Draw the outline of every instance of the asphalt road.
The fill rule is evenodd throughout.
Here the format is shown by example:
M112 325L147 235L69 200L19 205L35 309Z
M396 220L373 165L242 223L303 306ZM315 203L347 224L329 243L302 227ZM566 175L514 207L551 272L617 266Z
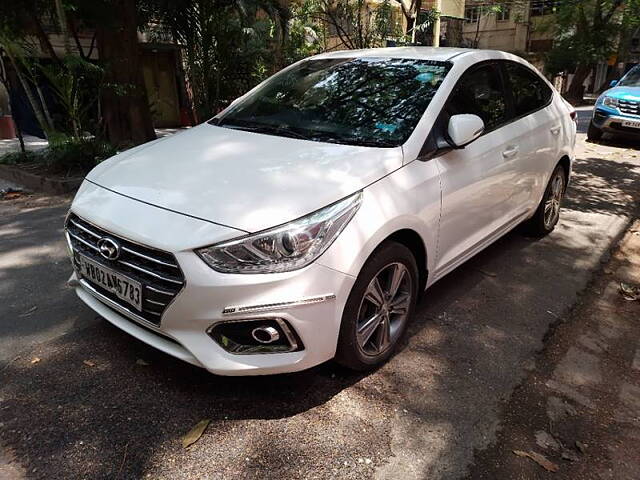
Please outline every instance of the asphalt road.
M46 206L50 200L0 202L0 475L35 478L272 478L413 478L452 479L465 475L476 451L493 442L504 403L535 362L550 326L570 310L613 244L637 212L640 156L631 143L586 144L581 134L578 160L559 228L544 240L533 240L515 230L433 287L421 303L403 348L389 363L371 375L354 375L330 363L299 374L254 378L219 378L159 353L98 319L63 286L70 271L61 237L61 222L67 205ZM183 449L179 439L201 419L212 419L203 437L189 449ZM590 111L580 110L581 131Z

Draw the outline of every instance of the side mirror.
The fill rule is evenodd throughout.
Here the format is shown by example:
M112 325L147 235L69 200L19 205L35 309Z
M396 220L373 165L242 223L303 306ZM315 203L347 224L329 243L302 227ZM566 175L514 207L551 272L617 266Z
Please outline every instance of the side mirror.
M609 87L612 88L616 87L619 82L619 80L612 80L610 83Z
M448 135L455 148L462 148L481 136L484 131L485 126L483 120L476 115L470 114L458 114L460 115L455 115L450 118L448 128Z

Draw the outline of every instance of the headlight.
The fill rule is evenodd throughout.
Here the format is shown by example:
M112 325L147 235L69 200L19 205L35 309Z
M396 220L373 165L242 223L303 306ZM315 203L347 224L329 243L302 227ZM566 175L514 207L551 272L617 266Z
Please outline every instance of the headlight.
M243 273L247 274L284 272L299 269L311 263L328 248L355 214L361 203L361 191L347 198L292 222L236 240L225 242L197 250L198 255L214 270L225 273Z
M618 101L616 98L608 96L605 96L603 100L603 104L610 107L614 108L618 108Z

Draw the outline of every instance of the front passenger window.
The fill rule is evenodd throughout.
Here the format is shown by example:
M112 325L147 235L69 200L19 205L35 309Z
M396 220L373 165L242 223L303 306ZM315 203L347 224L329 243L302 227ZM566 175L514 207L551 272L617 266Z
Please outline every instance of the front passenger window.
M465 74L456 87L449 102L448 111L449 115L464 114L474 114L480 117L485 123L485 131L493 130L507 121L507 107L501 79L496 68L492 65L486 65Z

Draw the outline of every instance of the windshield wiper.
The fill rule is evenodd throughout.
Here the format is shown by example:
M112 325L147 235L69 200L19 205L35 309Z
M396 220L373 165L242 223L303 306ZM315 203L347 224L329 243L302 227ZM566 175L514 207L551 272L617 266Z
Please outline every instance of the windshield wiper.
M312 140L314 139L297 131L286 125L274 125L242 121L238 122L232 120L226 122L223 120L217 123L218 126L229 126L227 127L258 133L275 133L284 136L306 140Z

